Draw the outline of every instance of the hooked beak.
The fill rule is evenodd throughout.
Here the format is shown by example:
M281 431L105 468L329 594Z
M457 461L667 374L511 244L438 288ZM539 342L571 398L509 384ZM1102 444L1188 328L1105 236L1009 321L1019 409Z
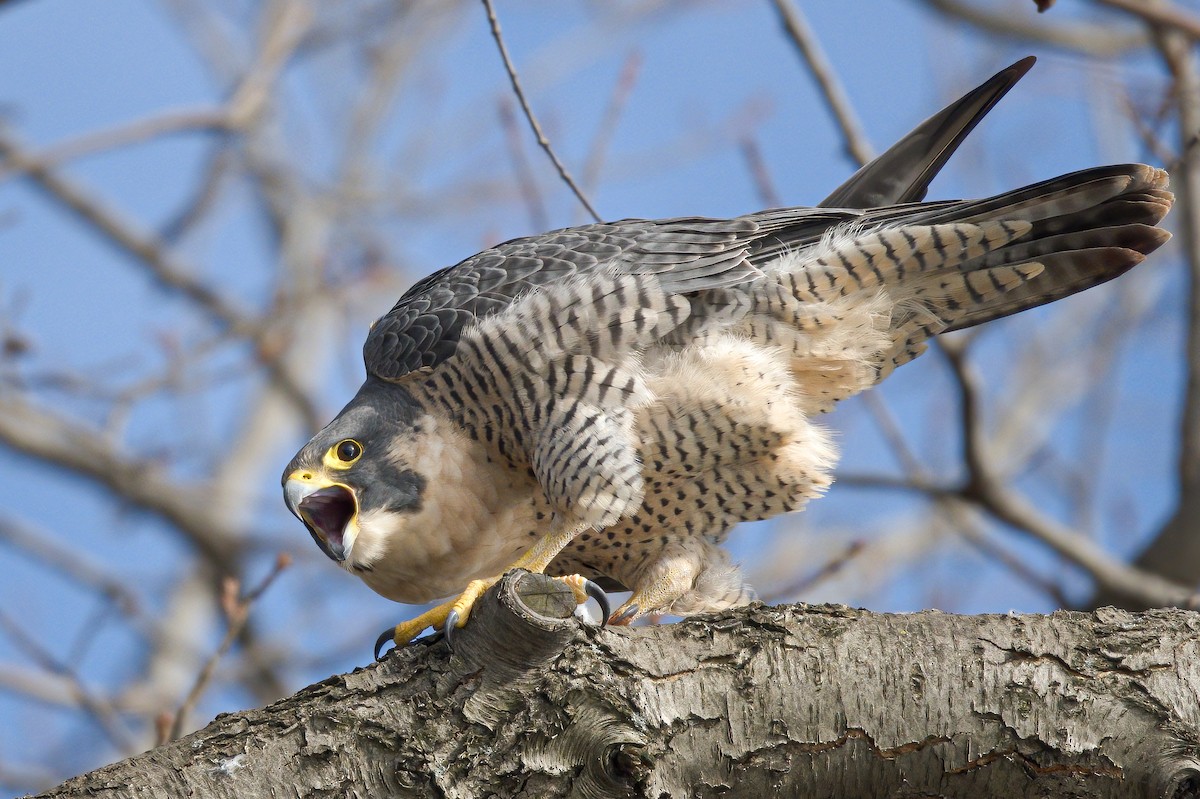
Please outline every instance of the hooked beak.
M319 484L293 476L286 481L284 486L286 505L303 522L317 544L328 557L339 562L344 561L352 545L354 536L349 528L358 511L356 496L352 490L341 484Z

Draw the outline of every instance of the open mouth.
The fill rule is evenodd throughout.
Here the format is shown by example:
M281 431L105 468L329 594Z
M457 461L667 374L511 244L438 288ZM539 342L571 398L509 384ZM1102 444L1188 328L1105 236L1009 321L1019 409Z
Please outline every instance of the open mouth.
M332 560L341 561L345 559L345 533L347 525L354 516L357 509L353 494L345 486L335 485L314 491L303 498L297 506L297 512L306 523L314 539L321 548Z

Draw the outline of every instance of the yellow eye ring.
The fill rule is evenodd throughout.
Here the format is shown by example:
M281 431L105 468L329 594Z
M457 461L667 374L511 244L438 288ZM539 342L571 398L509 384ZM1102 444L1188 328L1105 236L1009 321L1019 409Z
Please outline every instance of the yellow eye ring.
M330 453L334 459L342 464L349 465L355 462L361 457L363 450L362 444L352 439L346 439L341 441L332 448L331 447Z

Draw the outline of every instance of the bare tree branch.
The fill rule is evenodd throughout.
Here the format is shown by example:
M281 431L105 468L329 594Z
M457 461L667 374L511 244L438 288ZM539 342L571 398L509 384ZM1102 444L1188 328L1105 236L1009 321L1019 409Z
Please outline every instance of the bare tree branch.
M57 173L31 156L10 133L0 130L0 156L9 161L9 168L23 173L49 197L71 211L113 244L131 256L136 264L147 269L149 273L159 284L188 298L220 324L235 333L242 334L250 331L251 323L247 312L197 278L198 270L182 262L149 233L138 229L137 225L75 182Z
M840 551L814 571L789 584L772 588L770 592L761 597L762 601L771 604L792 600L796 597L804 596L818 585L841 572L847 564L862 553L867 548L863 541L856 540L851 542Z
M170 479L160 465L123 452L116 444L92 429L34 406L7 391L0 394L0 439L9 447L62 467L110 488L123 498L143 509L164 517L179 529L197 549L221 569L229 569L237 560L236 555L241 548L239 532L226 525L218 508L211 507L203 485L184 486Z
M100 152L130 146L154 138L184 133L229 132L230 124L228 114L221 108L197 108L172 111L137 120L107 129L89 132L76 138L47 147L37 152L21 154L19 160L9 156L8 163L0 164L0 181L10 179L31 168L50 170L70 161Z
M1167 35L1161 41L1162 56L1174 80L1174 94L1178 107L1182 163L1172 176L1172 188L1176 195L1177 214L1173 214L1188 272L1188 331L1186 357L1187 374L1180 434L1181 445L1179 467L1182 496L1196 495L1200 490L1200 171L1197 167L1195 153L1186 140L1200 130L1200 74L1196 57L1188 43L1178 37Z
M1099 585L1130 595L1148 598L1152 607L1191 607L1196 599L1193 592L1168 580L1122 563L1086 537L1044 515L995 475L989 455L981 409L979 378L968 361L960 344L954 340L944 340L941 345L961 393L962 416L963 458L968 470L968 479L959 493L998 519L1034 537L1068 560L1084 568Z
M768 208L780 207L782 203L762 156L761 150L757 142L753 137L747 136L742 139L739 148L749 171L762 205Z
M91 587L100 594L110 600L126 614L138 617L143 616L142 600L123 580L107 571L73 548L56 543L53 537L45 530L36 529L12 519L0 517L0 541L28 554L47 567L63 572L74 583Z
M1195 137L1200 128L1200 64L1194 52L1194 44L1183 32L1166 27L1155 32L1160 54L1174 82L1173 91L1179 122L1179 165L1172 170L1172 188L1176 195L1174 217L1187 277L1187 327L1184 366L1186 376L1179 433L1178 480L1178 504L1173 514L1134 561L1135 565L1178 582L1194 585L1200 582L1200 537L1195 533L1200 526L1200 171L1196 163ZM1108 586L1100 586L1089 604L1119 604L1129 607L1153 607L1140 597Z
M1027 18L1007 10L995 10L995 4L967 2L963 0L917 0L923 4L941 13L961 20L991 34L1022 41L1033 42L1103 58L1110 58L1147 46L1149 39L1144 30L1114 30L1112 25L1085 23L1067 23L1049 24L1041 18Z
M643 60L640 52L634 50L625 59L593 138L582 172L582 185L593 190L598 182L604 160L622 114L637 82Z
M530 223L533 230L546 230L550 226L543 201L528 161L525 157L515 115L510 98L506 96L501 99L498 105L498 112L513 167L514 175L524 204L529 214Z
M1142 19L1149 24L1169 28L1194 40L1200 40L1200 18L1186 12L1177 6L1163 0L1094 0L1097 4L1120 10Z

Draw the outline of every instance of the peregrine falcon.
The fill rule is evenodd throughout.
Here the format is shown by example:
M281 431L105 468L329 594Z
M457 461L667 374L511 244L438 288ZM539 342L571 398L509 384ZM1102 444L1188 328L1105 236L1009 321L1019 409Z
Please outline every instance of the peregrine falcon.
M975 123L1033 63L1026 58L929 120L838 189L822 207L772 209L731 219L624 220L559 230L498 245L417 282L371 329L364 347L367 380L346 407L297 454L282 474L286 502L325 553L385 597L407 604L460 595L385 634L402 645L428 627L464 625L474 600L506 570L517 567L566 577L581 602L593 583L633 592L609 622L626 623L646 613L692 614L744 604L754 595L720 543L735 524L798 510L829 487L837 449L817 418L840 400L869 388L925 350L928 339L1047 303L1122 275L1170 238L1156 226L1173 204L1165 171L1138 164L1090 168L986 199L920 202L932 177Z

